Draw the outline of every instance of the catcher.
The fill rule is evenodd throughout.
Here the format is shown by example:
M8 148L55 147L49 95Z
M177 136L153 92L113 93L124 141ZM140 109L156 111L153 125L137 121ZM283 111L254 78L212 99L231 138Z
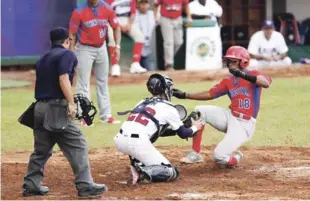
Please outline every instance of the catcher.
M196 113L189 115L185 121L186 125L183 125L182 119L186 118L186 111L184 107L179 105L175 106L171 102L173 82L171 78L158 74L154 74L149 77L147 84L148 91L154 96L140 101L133 110L117 113L120 115L130 114L127 120L122 125L120 130L114 138L115 145L119 151L129 155L130 161L130 167L132 175L132 183L133 185L143 181L150 182L163 182L172 181L178 178L179 174L177 168L172 165L152 144L160 137L174 136L177 135L182 139L194 136L195 134L203 125L199 117Z
M253 136L255 129L256 119L259 111L261 92L263 88L268 88L272 81L270 77L261 74L257 71L247 71L246 68L248 67L250 58L246 49L239 46L232 46L227 51L223 59L232 75L224 79L208 91L206 91L195 93L186 93L174 88L173 95L176 97L181 99L202 100L211 100L227 94L231 101L229 109L209 105L197 106L194 110L200 112L204 122L209 124L216 129L227 134L224 138L216 147L213 151L213 157L216 163L223 167L233 168L237 166L243 156L241 152L236 150ZM183 157L180 162L189 163L201 162L202 158L200 154L200 147L204 126L193 139L192 151L184 158Z

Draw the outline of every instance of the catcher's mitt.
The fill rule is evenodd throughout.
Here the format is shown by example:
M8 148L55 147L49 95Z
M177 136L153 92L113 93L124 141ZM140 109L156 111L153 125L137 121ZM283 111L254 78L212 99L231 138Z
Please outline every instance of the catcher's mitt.
M192 118L195 120L199 120L201 116L201 113L198 111L193 111L193 113L192 111L183 122L183 123L186 128L190 128L192 125L191 117Z

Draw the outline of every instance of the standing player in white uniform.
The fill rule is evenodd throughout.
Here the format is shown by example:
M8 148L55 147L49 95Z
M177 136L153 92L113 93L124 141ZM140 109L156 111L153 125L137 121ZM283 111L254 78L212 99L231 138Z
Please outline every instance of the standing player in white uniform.
M153 96L140 101L132 111L123 112L123 115L127 113L131 113L126 121L123 123L119 132L114 138L115 143L118 150L130 156L131 166L130 166L133 178L132 185L145 180L151 182L162 182L171 181L179 177L178 171L152 144L160 137L173 136L177 134L182 138L192 137L202 126L200 119L192 120L191 126L185 127L175 106L170 102L172 93L173 82L171 78L158 74L152 74L147 83L148 90ZM171 129L167 127L171 125Z
M269 20L265 20L262 29L254 34L252 36L249 43L248 50L250 54L251 58L250 63L250 67L254 69L256 68L260 68L274 66L288 66L292 64L292 60L287 56L288 48L286 44L285 40L283 36L280 32L275 31L273 21Z
M254 135L257 115L258 115L262 88L268 88L271 83L271 78L261 74L257 71L248 71L247 69L249 62L249 54L245 48L238 46L233 46L228 49L226 54L223 58L227 65L232 76L226 78L209 90L196 93L186 93L174 88L173 94L175 97L183 99L200 100L211 100L227 94L231 101L229 109L208 105L198 106L194 109L201 113L202 120L218 130L225 133L225 137L223 139L216 147L213 151L213 158L216 163L223 167L233 168L237 166L243 156L241 152L236 150L243 144L250 140L250 138ZM202 135L204 128L202 128L193 139L193 151L189 153L186 157L182 158L180 162L189 163L202 162L201 154L199 154L200 150Z
M144 44L144 36L139 28L134 22L135 17L137 8L136 7L136 0L106 0L112 7L115 12L121 28L121 31L126 34L132 39L134 40L134 45L132 51L133 56L132 63L130 69L130 73L145 73L147 70L141 67L140 62L142 51ZM111 57L111 65L112 63L111 71L111 75L117 77L121 75L121 71L120 66L113 53L116 47L115 42L113 36L113 29L109 26L108 31L109 44L108 44Z

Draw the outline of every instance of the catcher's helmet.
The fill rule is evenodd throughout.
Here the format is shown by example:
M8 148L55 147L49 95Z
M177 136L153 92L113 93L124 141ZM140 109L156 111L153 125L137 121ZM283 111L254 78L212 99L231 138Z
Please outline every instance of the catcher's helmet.
M161 74L155 73L156 74L152 74L149 78L146 85L147 85L148 91L153 95L160 95L164 94L169 101L170 101L172 96L173 80L169 77Z
M232 46L226 51L226 55L222 58L225 60L230 59L236 59L240 60L239 66L242 68L244 68L248 67L250 58L248 51L243 47L239 46Z

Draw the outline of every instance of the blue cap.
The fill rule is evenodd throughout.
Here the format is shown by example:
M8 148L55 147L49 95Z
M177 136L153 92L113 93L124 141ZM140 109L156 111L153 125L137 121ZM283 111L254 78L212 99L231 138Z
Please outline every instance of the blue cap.
M266 28L274 28L275 26L273 21L271 20L265 20L263 23L262 29L263 27L263 29Z
M55 41L64 40L69 38L69 33L67 29L62 27L57 27L53 29L50 32L50 39L52 42Z

